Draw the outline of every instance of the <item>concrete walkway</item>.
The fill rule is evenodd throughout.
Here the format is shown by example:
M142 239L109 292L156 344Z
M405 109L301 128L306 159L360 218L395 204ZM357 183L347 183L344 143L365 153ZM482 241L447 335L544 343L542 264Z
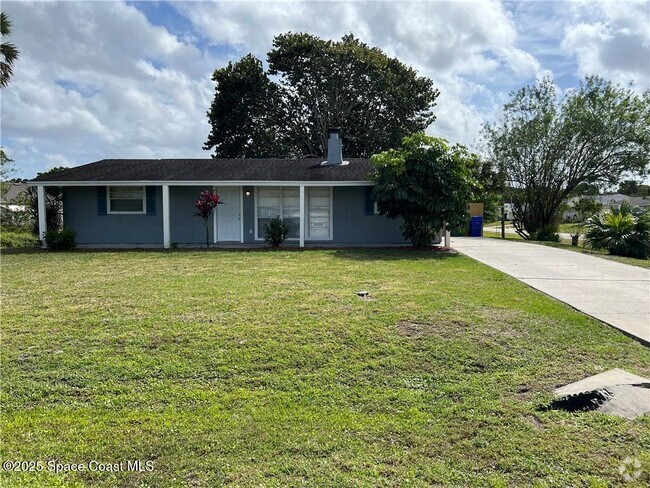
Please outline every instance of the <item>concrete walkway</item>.
M579 253L535 244L489 238L452 237L451 247L468 256L503 272L585 313L603 321L650 346L650 270Z

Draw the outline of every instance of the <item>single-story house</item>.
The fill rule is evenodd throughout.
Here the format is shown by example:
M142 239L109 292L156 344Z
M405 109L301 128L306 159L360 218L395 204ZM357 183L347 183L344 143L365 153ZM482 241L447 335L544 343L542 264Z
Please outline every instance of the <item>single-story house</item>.
M633 207L638 206L644 209L650 209L650 198L644 197L636 197L624 195L624 194L617 193L615 194L611 194L577 197L573 197L567 201L568 209L563 212L562 218L566 221L575 221L579 216L577 211L573 208L578 201L583 198L589 198L601 204L603 210L608 210L614 207L619 207L625 200Z
M216 208L210 227L210 242L217 244L264 244L264 226L272 219L279 216L291 227L285 244L301 246L407 245L400 229L401 221L380 216L371 197L373 183L370 178L372 166L368 159L343 159L338 129L330 129L327 160L313 158L297 159L106 159L34 179L31 183L39 189L39 235L46 231L44 192L45 186L60 186L63 190L63 216L64 226L75 231L78 245L92 247L149 247L198 246L205 243L205 229L203 220L195 215L194 203L204 189L216 192L224 203Z

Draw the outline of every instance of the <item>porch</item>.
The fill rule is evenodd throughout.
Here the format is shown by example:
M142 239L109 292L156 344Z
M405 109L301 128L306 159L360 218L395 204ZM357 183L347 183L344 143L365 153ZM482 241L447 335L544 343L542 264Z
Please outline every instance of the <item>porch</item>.
M64 185L64 225L78 232L79 245L86 247L197 247L205 244L205 229L202 220L195 216L194 202L202 191L209 190L218 194L224 203L215 209L208 230L210 244L229 247L237 244L254 246L264 243L264 227L271 219L279 216L291 227L286 244L305 248L306 243L333 243L333 186L299 184L295 185L261 184L250 185L221 183L210 185L183 184L135 185L131 183L111 183L106 186L82 184ZM47 230L45 215L45 185L37 185L39 199L39 233L42 237Z

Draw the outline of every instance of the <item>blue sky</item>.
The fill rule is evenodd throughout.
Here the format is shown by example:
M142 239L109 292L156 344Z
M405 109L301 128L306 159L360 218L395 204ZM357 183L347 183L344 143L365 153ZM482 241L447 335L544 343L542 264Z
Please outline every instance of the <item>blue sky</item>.
M650 2L610 0L592 1L498 1L338 2L334 1L146 2L101 1L97 2L17 2L4 0L1 6L15 24L12 40L21 52L12 83L0 93L1 144L20 172L17 176L29 178L54 166L74 166L105 158L209 157L201 148L209 131L206 115L215 89L210 79L213 70L250 52L264 60L274 36L286 31L303 31L334 40L349 32L397 57L433 80L441 92L436 109L437 121L426 131L473 147L483 123L497 119L510 92L550 74L562 91L576 86L585 74L597 74L619 83L631 83L638 92L650 88Z

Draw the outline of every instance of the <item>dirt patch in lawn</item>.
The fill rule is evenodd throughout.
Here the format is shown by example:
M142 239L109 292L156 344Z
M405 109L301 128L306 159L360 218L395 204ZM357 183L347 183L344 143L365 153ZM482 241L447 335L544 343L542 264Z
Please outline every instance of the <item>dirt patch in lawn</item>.
M527 314L517 311L492 308L487 307L468 313L466 319L458 317L456 313L448 314L440 314L432 317L425 321L420 322L404 320L400 321L396 324L399 333L407 337L415 338L423 336L434 335L447 339L458 338L466 335L500 340L523 339L529 335L528 326L531 320Z
M409 337L415 337L431 335L449 336L456 335L466 330L469 325L461 321L454 320L444 324L441 321L435 324L431 323L425 323L406 321L398 321L397 326L398 332L402 335Z

